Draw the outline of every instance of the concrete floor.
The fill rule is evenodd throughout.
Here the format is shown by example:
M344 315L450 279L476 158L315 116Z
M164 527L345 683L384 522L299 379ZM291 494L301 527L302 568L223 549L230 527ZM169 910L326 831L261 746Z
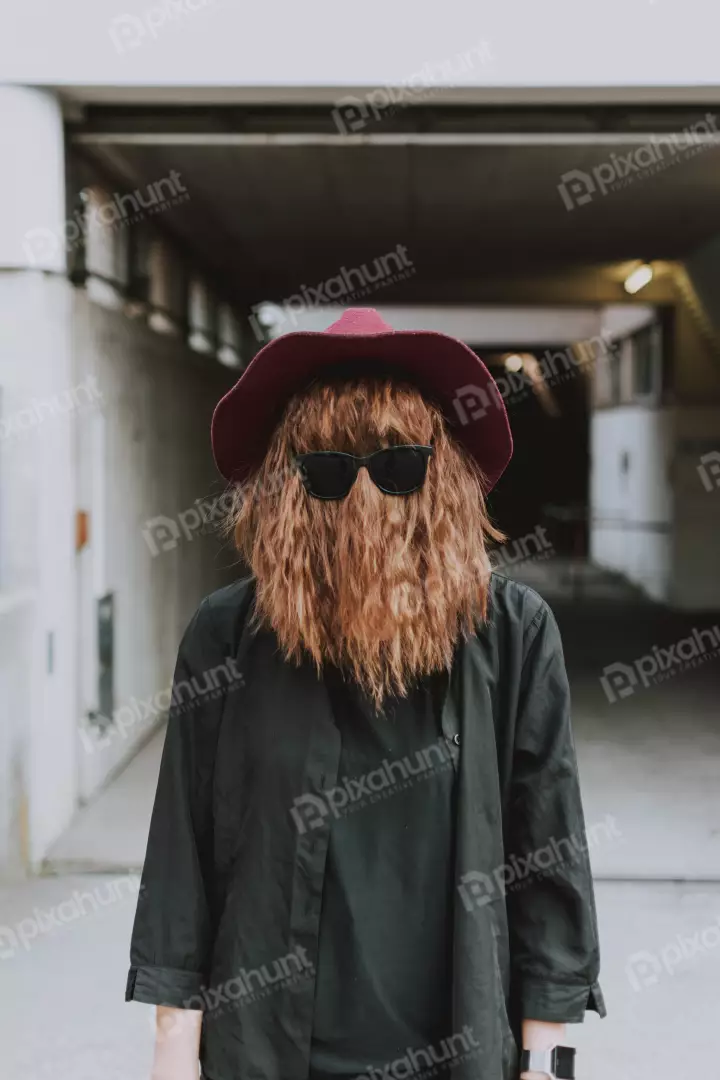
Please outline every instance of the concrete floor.
M657 646L662 648L720 619L707 616L678 617L609 582L584 582L585 599L572 601L567 576L533 567L533 583L551 600L563 632L574 702L574 719L588 827L597 840L592 846L603 957L602 983L610 1014L604 1022L589 1013L584 1024L570 1028L568 1041L579 1047L579 1075L588 1080L672 1080L719 1075L717 1045L720 1008L720 660L709 656L691 670L679 670L669 679L610 703L599 679L606 664L631 663ZM123 1001L136 880L126 873L141 866L162 737L160 732L121 776L79 815L73 827L51 855L49 870L59 874L0 889L1 923L34 936L13 950L0 928L0 1051L2 1080L148 1080L152 1038L152 1008ZM85 914L74 914L80 905L75 889L85 894Z
M119 776L88 805L77 814L71 827L50 852L47 862L48 868L53 874L67 873L140 871L143 863L149 822L156 786L165 731L163 724Z
M720 1009L720 885L675 884L662 882L622 883L597 882L597 896L603 955L602 983L610 1013L604 1021L589 1013L584 1024L569 1028L569 1042L578 1047L582 1080L686 1080L717 1076L717 1037ZM123 1003L128 943L135 904L129 889L116 888L126 898L40 934L29 946L0 963L0 1040L3 1080L149 1080L152 1045L153 1008L138 1003ZM81 875L40 879L0 892L4 924L15 926L72 899L75 891L103 894L118 875ZM708 944L692 954L697 932L703 933Z

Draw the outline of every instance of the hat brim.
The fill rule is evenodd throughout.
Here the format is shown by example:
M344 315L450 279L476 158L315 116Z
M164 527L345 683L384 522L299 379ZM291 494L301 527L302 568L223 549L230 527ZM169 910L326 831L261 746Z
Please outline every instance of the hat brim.
M307 386L312 380L354 361L368 361L392 375L412 383L439 406L455 438L462 443L482 469L487 481L487 492L496 484L512 456L512 438L505 406L496 383L483 363L467 344L437 331L393 331L374 334L340 334L312 331L299 331L277 337L258 352L236 384L217 404L212 421L212 447L217 467L226 480L237 483L247 480L262 462L274 430L290 397Z

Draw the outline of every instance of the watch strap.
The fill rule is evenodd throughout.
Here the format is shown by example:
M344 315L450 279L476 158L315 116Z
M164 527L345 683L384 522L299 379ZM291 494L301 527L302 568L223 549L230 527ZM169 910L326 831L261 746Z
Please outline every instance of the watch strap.
M522 1050L520 1061L520 1071L534 1071L545 1074L554 1080L574 1080L575 1076L574 1063L576 1048L564 1046L558 1046L551 1050L541 1051Z

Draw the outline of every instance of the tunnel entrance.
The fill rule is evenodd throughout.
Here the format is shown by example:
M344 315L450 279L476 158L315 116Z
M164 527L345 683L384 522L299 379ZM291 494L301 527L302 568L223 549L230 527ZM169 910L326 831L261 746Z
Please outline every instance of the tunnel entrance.
M559 344L484 354L483 358L501 390L513 430L514 450L511 465L490 496L489 505L494 520L516 546L508 545L508 555L533 547L533 537L538 536L538 554L586 557L588 550L590 367L570 360L572 352L568 344Z

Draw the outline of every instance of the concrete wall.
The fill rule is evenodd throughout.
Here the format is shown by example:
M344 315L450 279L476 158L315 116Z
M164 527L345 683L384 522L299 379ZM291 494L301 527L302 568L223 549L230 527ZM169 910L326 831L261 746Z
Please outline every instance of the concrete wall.
M674 305L674 334L670 346L672 359L663 407L626 405L594 411L591 420L592 471L591 476L591 558L599 564L620 571L652 597L679 609L699 611L720 609L720 567L717 556L720 533L720 363L685 296L678 295ZM628 309L607 310L602 320L605 333L623 335L639 329L637 319L628 322ZM707 258L698 263L708 273ZM645 309L645 320L653 310Z
M83 291L77 291L73 311L74 356L77 379L94 378L103 397L99 409L78 416L76 446L79 505L90 513L90 543L78 556L78 593L81 666L79 676L79 717L81 721L79 784L81 797L88 797L136 750L138 743L162 717L180 634L201 597L224 582L216 535L202 530L195 500L219 495L223 489L211 458L209 428L212 408L233 377L213 358L194 354L174 338L153 332L143 323L91 302ZM97 600L112 592L114 604L114 724L98 742L96 726L88 722L88 712L98 709ZM166 519L148 527L158 517Z
M675 415L672 477L674 510L673 519L672 571L668 600L676 609L720 611L720 406L702 407L678 407Z
M21 874L28 861L28 818L29 800L27 766L28 723L32 708L32 683L29 677L28 659L33 656L32 632L35 612L31 597L18 594L11 596L0 591L0 702L2 709L0 720L0 875L5 876Z
M673 417L671 411L650 409L634 405L596 411L591 419L591 456L590 501L593 524L590 539L590 558L598 564L623 573L656 600L667 598L672 558L672 493L669 475L669 460L673 439Z
M179 342L94 303L62 277L29 270L0 272L0 391L0 807L0 869L5 875L36 867L69 823L80 799L89 797L130 757L150 727L161 719L180 634L200 598L226 580L215 535L201 535L196 500L222 491L210 454L209 423L213 405L234 376L214 359L193 354ZM98 708L97 599L112 592L115 606L114 724L99 743L87 713ZM89 513L89 542L76 553L76 509ZM148 521L164 514L161 533L143 533Z
M691 254L685 261L685 267L701 302L716 331L720 331L720 279L717 269L720 264L720 235L716 234L710 241Z
M676 402L674 433L672 482L674 500L672 570L668 599L676 607L691 610L720 610L720 409L720 294L717 289L720 278L720 244L716 238L687 259L684 268L701 310L707 317L706 327L714 327L714 344L708 333L701 333L697 318L686 301L676 305L672 399Z
M673 346L674 355L673 374L673 399L680 404L703 406L710 403L720 404L720 349L716 356L704 338L687 304L678 301L675 307L675 330ZM720 278L720 262L717 273Z
M78 0L55 6L43 0L24 0L23 5L8 5L0 26L0 67L6 79L59 85L233 88L239 84L263 90L298 86L300 93L327 87L383 87L391 85L482 87L508 87L532 102L539 99L535 87L574 87L578 98L598 87L633 89L683 87L708 96L717 82L717 66L709 7L688 6L680 14L617 0L586 8L581 19L568 0L478 7L474 0L452 0L441 18L423 17L434 13L406 0L389 5L381 0L368 0L358 12L339 18L337 5L329 0L316 0L310 8L283 0L268 0L264 5L192 0L167 5L134 0L125 7ZM481 43L489 46L489 59L482 60Z
M71 817L74 807L77 715L75 707L76 655L74 553L73 391L74 380L69 329L73 290L65 279L35 271L0 272L0 387L2 394L0 425L0 614L0 710L3 730L0 766L0 819L6 828L0 846L13 869L24 861L35 861Z

